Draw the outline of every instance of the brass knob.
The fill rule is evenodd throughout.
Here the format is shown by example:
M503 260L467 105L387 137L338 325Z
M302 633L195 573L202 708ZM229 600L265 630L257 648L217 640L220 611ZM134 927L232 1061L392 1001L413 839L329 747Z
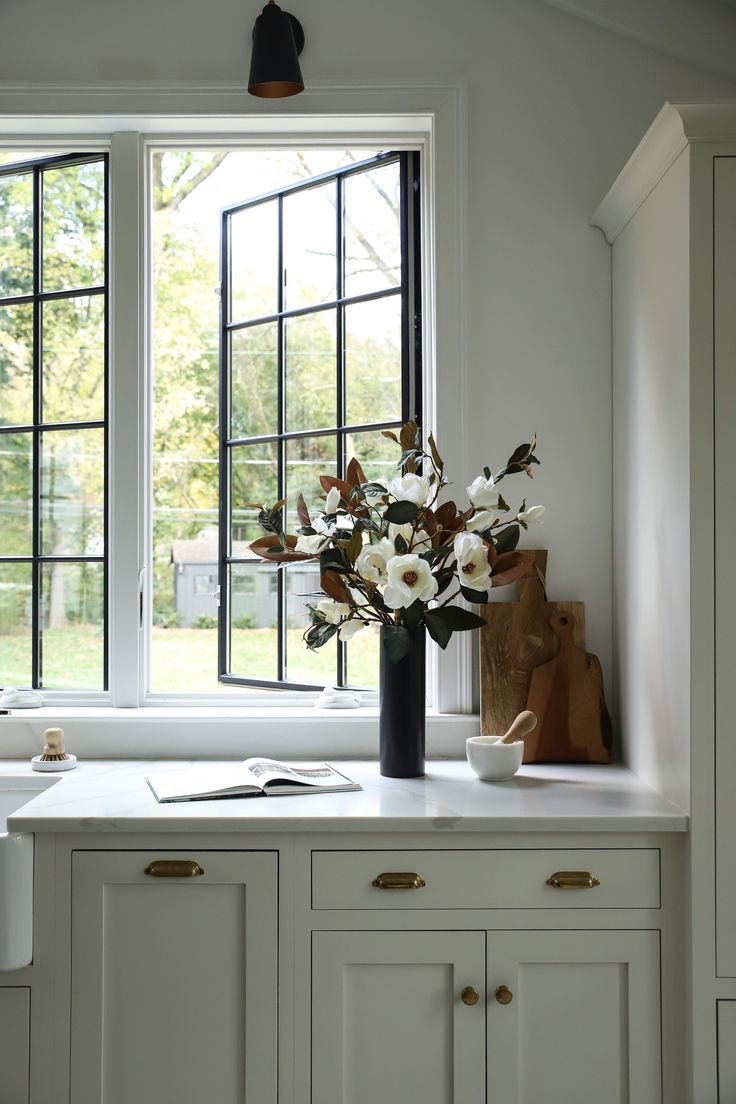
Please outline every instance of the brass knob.
M495 997L497 1002L502 1005L507 1005L511 1003L513 999L513 992L505 985L500 985L495 992Z
M468 1006L473 1006L479 1002L479 993L471 986L467 986L462 990L461 999L464 1004Z

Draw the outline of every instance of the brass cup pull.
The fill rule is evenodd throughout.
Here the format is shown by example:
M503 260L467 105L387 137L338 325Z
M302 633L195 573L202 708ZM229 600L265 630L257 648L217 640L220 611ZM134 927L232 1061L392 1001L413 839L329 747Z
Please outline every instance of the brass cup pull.
M372 886L381 889L418 889L426 886L426 881L418 874L414 872L385 872L378 875L372 882Z
M464 1004L468 1006L473 1006L477 1004L479 1000L479 995L476 989L471 986L466 986L461 993L461 999Z
M556 888L565 889L593 889L601 884L599 880L594 874L584 871L559 871L552 874L546 881L546 885Z
M502 1005L507 1005L511 1003L513 999L513 992L505 985L500 985L495 992L495 998L498 1003Z
M200 876L206 872L195 860L165 860L159 859L150 863L145 870L145 874L152 877L182 878Z

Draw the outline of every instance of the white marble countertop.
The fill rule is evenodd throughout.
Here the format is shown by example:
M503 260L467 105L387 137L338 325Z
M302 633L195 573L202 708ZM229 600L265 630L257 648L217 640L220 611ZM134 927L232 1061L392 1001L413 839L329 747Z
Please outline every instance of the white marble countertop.
M197 832L442 831L552 831L682 832L688 830L688 817L623 766L552 765L523 767L513 780L489 784L476 779L465 761L430 761L425 778L400 780L381 778L376 762L332 760L339 769L363 785L359 792L268 798L249 798L158 804L145 780L147 774L195 765L187 762L85 761L73 771L58 775L58 782L7 818L9 831L58 832L133 832L184 831ZM38 778L24 761L0 761L0 790L3 776Z

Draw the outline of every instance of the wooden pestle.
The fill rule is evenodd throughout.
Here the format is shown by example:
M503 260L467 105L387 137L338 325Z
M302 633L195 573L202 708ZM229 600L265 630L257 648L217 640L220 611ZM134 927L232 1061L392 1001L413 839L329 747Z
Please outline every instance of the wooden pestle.
M504 736L500 738L499 743L509 744L522 740L536 728L538 721L536 714L529 710L524 710L518 714L508 729Z

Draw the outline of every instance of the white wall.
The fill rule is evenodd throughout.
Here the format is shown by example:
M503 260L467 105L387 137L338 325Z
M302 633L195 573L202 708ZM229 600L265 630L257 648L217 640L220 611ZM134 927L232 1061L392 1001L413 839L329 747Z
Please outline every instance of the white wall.
M586 600L590 645L611 674L611 463L610 254L601 234L587 225L589 217L665 99L681 102L736 97L736 86L533 0L289 0L290 9L304 22L308 42L302 60L306 80L333 78L354 81L447 79L467 82L469 118L467 320L470 379L466 405L468 471L456 474L458 484L485 463L498 464L531 429L538 431L543 468L527 496L548 505L546 525L529 541L550 546L550 596ZM4 81L32 82L121 80L208 81L246 79L250 30L260 4L229 0L6 0L0 10L0 74Z

